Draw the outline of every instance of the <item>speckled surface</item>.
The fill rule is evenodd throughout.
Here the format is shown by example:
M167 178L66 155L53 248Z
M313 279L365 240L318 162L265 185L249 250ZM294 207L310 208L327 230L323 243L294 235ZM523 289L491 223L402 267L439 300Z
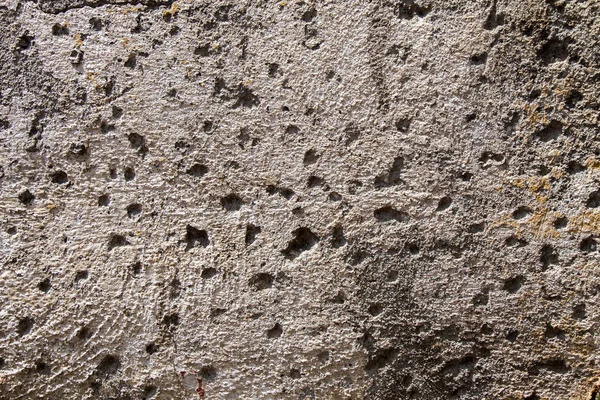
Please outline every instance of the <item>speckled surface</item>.
M599 321L600 147L598 142L600 5L597 1L479 0L218 1L0 0L0 399L597 399Z

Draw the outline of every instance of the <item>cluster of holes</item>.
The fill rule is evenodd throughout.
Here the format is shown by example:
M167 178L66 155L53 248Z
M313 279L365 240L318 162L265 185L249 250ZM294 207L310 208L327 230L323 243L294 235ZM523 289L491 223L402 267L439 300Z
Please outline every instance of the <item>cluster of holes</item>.
M145 156L147 154L148 150L145 138L141 135L137 133L133 132L128 135L128 140L130 144L131 148L135 149L141 156ZM113 116L114 114L114 108L113 110ZM122 116L122 111L120 113Z
M17 333L19 337L22 337L30 333L33 327L35 322L33 318L27 316L20 319L19 320L16 329Z
M506 159L504 155L498 153L494 153L489 151L484 151L479 159L479 163L480 163L483 169L487 169L493 166L500 166L506 163Z
M448 196L444 196L439 200L438 205L436 211L440 212L441 211L447 210L452 204L452 199Z
M525 278L521 275L519 275L506 279L503 283L503 289L508 292L512 294L517 293L525 282Z
M489 300L489 289L487 288L478 293L473 297L472 302L474 306L484 306L488 304Z
M374 211L374 216L376 220L383 223L384 222L394 221L403 223L409 221L409 216L406 212L400 211L390 206L386 206L379 208Z
M109 206L110 202L110 195L106 194L105 194L98 196L98 201L97 203L99 207L105 207Z
M328 200L334 202L340 201L342 200L342 196L337 192L333 191L328 194Z
M546 126L539 130L534 133L535 137L543 142L547 142L552 140L556 140L563 132L563 123L557 120L551 120Z
M258 96L247 86L242 83L240 83L236 86L232 88L228 87L223 78L217 77L215 80L212 96L217 97L225 101L234 101L230 108L236 109L241 107L250 108L260 105L261 102Z
M196 163L195 162L186 172L187 174L197 178L201 178L202 177L207 173L208 173L208 167L202 164Z
M58 184L60 185L69 183L68 175L63 171L62 170L58 170L51 173L50 176L52 183Z
M88 279L89 275L89 272L86 270L76 271L75 277L74 279L75 283Z
M31 205L35 199L35 196L31 193L29 189L24 189L18 193L18 198L21 203L25 205Z
M548 269L551 265L557 264L559 260L558 258L558 254L554 248L549 244L544 244L540 251L540 261L542 265L542 269L544 270Z
M310 149L305 152L303 159L303 164L306 166L316 163L319 160L320 156L314 149Z
M89 340L93 335L93 333L88 327L84 326L80 328L76 334L76 337L78 340L83 342Z
M268 273L261 272L253 275L249 280L248 283L250 287L257 291L268 289L272 287L274 280L274 276Z
M208 268L204 268L201 273L201 278L204 279L210 279L218 275L219 274L216 268L212 267L206 267Z
M223 209L228 212L239 211L244 204L244 202L237 194L233 193L230 194L220 199L220 203Z
M167 331L174 332L178 327L180 323L179 314L175 312L169 314L165 314L162 319L161 324L164 325L167 330Z
M288 188L275 186L276 185L267 185L266 190L267 194L272 195L278 194L288 200L292 198L295 193L294 192L294 191Z
M340 225L336 225L333 229L331 237L331 244L333 248L339 248L344 246L347 242L347 241L344 235L343 227Z
M285 249L281 251L286 259L292 260L299 256L303 252L311 249L315 245L319 242L318 236L313 233L309 228L304 227L300 227L292 232L294 238L290 241Z
M195 247L199 247L206 248L210 243L207 232L203 230L198 229L190 225L187 225L186 228L185 243L186 241L186 251Z
M526 206L519 206L518 208L513 211L512 215L513 219L518 220L524 219L530 216L533 212L533 211L530 207Z
M282 326L278 323L276 323L272 328L267 331L267 338L272 339L276 339L282 336L283 330Z
M546 339L551 339L556 338L561 340L565 340L566 333L563 329L556 327L549 323L547 323L546 326L545 330L544 335Z
M108 245L108 249L109 251L117 247L119 247L126 246L130 244L128 240L122 235L116 234L112 234L109 239Z
M425 6L420 5L413 0L402 0L395 5L394 9L394 13L398 18L403 19L410 20L416 16L422 18L426 16L429 12L429 6L425 5Z
M398 185L402 183L401 174L402 170L404 166L404 159L401 155L394 158L391 166L386 174L377 176L374 181L375 188L380 188Z
M113 355L109 354L105 355L99 363L96 369L95 374L98 378L102 380L107 379L116 374L119 370L121 366L121 362L118 356Z
M134 218L138 216L142 213L142 207L140 204L134 203L129 205L128 205L126 209L127 215L130 218Z
M136 175L133 167L126 167L124 170L124 177L125 181L130 181L134 180Z
M305 38L302 43L306 47L311 50L316 50L320 48L322 41L318 39L318 35L317 24L315 20L317 14L316 9L312 8L302 14L302 21L305 22L304 31Z
M323 187L326 191L327 190L327 186L324 180L318 176L310 175L307 181L307 188Z
M77 157L85 156L88 152L88 148L85 144L81 143L71 143L69 146L69 153L74 156L79 156Z
M523 247L527 245L529 243L524 239L520 238L514 235L511 235L505 239L505 245L509 247Z
M548 65L557 62L564 61L569 57L568 46L570 43L570 39L567 38L562 40L558 38L553 38L546 41L541 47L538 52L538 56L541 60L544 65Z
M261 229L259 226L255 226L255 225L250 224L246 226L245 240L245 244L248 246L252 244L256 239L257 235L261 233Z
M597 243L594 237L590 236L587 237L581 240L580 245L579 247L582 252L587 253L595 252L597 249Z
M50 291L51 287L51 283L49 278L45 278L45 279L39 282L38 284L38 288L41 292L46 293Z

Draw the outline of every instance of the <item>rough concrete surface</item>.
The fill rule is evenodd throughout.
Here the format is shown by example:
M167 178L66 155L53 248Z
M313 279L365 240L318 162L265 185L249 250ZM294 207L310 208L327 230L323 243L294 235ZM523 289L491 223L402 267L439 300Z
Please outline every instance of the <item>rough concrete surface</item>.
M600 150L598 120L600 108L600 3L595 0L349 0L326 1L216 0L1 0L0 5L0 260L0 399L599 399L600 250Z

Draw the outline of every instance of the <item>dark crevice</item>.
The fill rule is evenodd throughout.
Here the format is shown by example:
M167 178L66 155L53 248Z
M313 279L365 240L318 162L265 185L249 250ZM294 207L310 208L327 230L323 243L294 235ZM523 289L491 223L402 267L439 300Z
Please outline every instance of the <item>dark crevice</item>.
M39 0L37 2L41 10L46 13L53 14L59 14L71 10L86 7L96 8L108 5L136 5L141 4L149 8L157 8L161 6L170 7L175 0Z

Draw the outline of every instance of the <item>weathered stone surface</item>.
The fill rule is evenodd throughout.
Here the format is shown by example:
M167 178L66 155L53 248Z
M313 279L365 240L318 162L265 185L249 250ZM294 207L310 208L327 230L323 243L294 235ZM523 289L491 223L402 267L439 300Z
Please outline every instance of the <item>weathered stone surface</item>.
M543 0L178 1L0 0L0 109L1 267L0 292L0 399L197 399L597 399L600 272L597 242L600 232L600 147L598 143L600 5L595 1Z

